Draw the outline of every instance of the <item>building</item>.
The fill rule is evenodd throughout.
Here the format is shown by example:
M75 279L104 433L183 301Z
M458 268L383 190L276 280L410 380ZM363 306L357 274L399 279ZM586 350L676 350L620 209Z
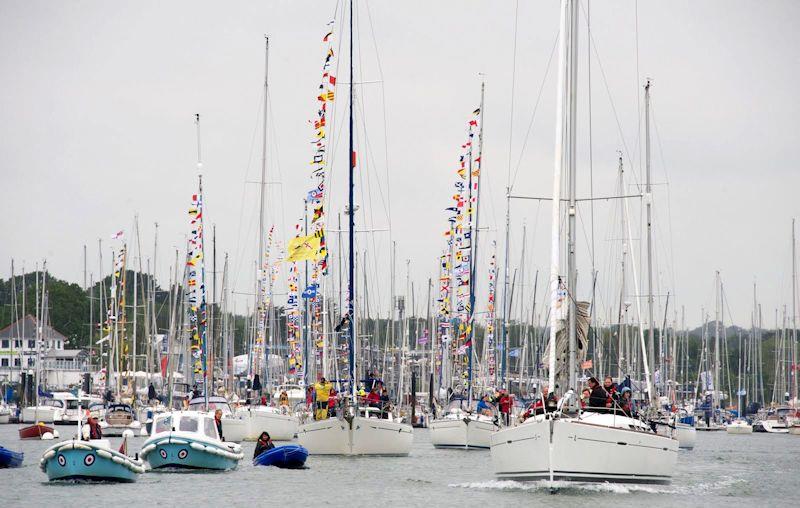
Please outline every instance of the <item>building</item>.
M83 373L89 371L88 353L84 350L73 350L65 349L67 338L49 325L42 325L39 344L37 344L37 319L30 314L0 330L0 381L19 382L21 371L32 375L36 373L37 350L41 359L41 375L45 385L50 388L64 388L79 383Z

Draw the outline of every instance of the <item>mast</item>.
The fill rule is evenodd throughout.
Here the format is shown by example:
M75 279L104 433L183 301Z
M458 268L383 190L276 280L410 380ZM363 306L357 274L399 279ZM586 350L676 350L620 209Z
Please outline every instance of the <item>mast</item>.
M628 245L624 238L626 229L625 218L625 210L623 206L621 209L621 227L623 240L622 251L620 296L618 312L618 378L622 378L624 372L623 359L625 359L623 344L624 339L625 293L626 281L625 264ZM623 195L624 187L624 173L623 160L621 152L618 157L619 173L619 183L620 195Z
M720 331L719 327L720 315L720 276L718 270L715 277L715 325L714 348L714 385L712 393L713 395L713 403L714 409L719 408L719 399L718 394L720 390L720 380L719 376L720 358L719 352L720 344Z
M267 134L268 102L268 72L269 50L269 37L265 35L264 99L263 104L262 143L262 158L260 187L258 237L258 257L256 274L257 278L256 297L256 316L260 322L256 326L256 331L265 329L263 306L264 306L264 256L265 240L264 235L266 168ZM250 372L251 377L260 372L260 357L248 364L255 367L255 372ZM263 341L261 347L266 346Z
M796 252L795 229L795 220L793 217L792 222L792 312L791 316L792 322L792 365L795 367L792 372L793 384L791 405L795 406L798 395L797 362L797 328L796 313L797 309L796 292L797 285L796 274Z
M470 230L470 247L471 253L469 281L470 285L468 321L469 334L468 363L468 401L471 406L473 391L473 369L475 292L477 277L476 273L478 250L480 198L480 172L482 165L483 133L485 83L481 82L481 98L479 110L480 122L478 136L478 156L476 160L478 169L475 186L477 191L475 199L475 226L473 231L471 214L472 202L471 195L473 186L472 181L473 175L472 163L473 165L472 148L470 144L470 168L469 183L470 201L468 205Z
M349 208L348 221L348 297L347 301L348 309L348 338L349 370L352 399L354 405L356 400L356 380L354 347L356 330L354 305L355 293L354 267L355 259L354 232L355 228L354 221L354 171L355 165L353 108L354 96L353 73L353 41L354 37L353 28L353 1L350 0L349 25L350 32L349 51L349 144L348 203Z
M570 41L568 79L568 141L565 155L567 160L567 169L569 177L568 196L569 201L568 216L568 257L567 264L568 268L569 322L569 365L568 388L577 390L577 367L576 363L577 345L577 308L576 304L577 288L576 237L577 228L576 223L577 206L576 197L576 138L577 114L578 22L578 1L571 2L570 29Z
M648 305L648 348L647 352L648 360L648 365L655 365L654 348L654 316L652 254L652 208L651 171L650 128L650 80L648 79L645 86L645 151L646 173L646 187L645 189L646 199L647 242L648 278L647 299ZM656 394L650 393L651 401L655 398Z

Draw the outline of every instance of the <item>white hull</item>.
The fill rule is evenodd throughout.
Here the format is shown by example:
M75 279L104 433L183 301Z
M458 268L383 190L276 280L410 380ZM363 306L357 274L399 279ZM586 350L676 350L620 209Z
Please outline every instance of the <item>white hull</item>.
M760 422L764 430L768 433L787 433L790 431L784 422L773 420L763 420Z
M51 423L60 422L61 418L62 410L51 406L40 406L37 408L32 406L23 408L21 415L22 423L38 423L36 422Z
M10 419L10 414L0 414L0 424L8 424Z
M789 434L796 435L800 435L800 425L798 425L796 424L789 428Z
M223 416L222 422L223 436L227 442L243 442L247 437L249 428L248 423L244 420L234 416Z
M580 418L547 419L543 416L537 416L516 427L499 431L491 436L491 455L495 474L501 479L520 480L601 481L633 483L670 483L677 459L678 441L646 431L638 421L620 416L584 413Z
M729 434L741 435L746 434L753 434L753 427L746 422L737 420L729 424L726 428L726 432Z
M349 421L345 419L331 418L324 420L314 421L301 425L298 430L298 438L299 444L307 449L310 454L333 455L387 455L404 456L409 454L413 443L413 430L410 425L394 422L390 420L375 418L356 417Z
M434 420L429 423L431 441L434 447L443 448L484 449L490 449L490 435L499 430L499 426L491 418L464 414L462 415Z
M268 432L271 438L278 441L288 441L293 439L297 432L298 428L298 423L295 417L289 414L285 414L280 411L270 407L258 406L250 408L239 408L234 416L244 422L244 428L245 434L243 440L256 441L263 430Z
M683 423L675 423L674 428L664 425L657 426L657 433L663 436L673 438L678 440L680 450L681 449L691 449L695 448L697 431L693 426Z
M104 437L121 437L125 430L129 430L133 432L134 436L138 436L142 427L140 421L134 421L127 425L104 425L105 422L101 422L100 426Z

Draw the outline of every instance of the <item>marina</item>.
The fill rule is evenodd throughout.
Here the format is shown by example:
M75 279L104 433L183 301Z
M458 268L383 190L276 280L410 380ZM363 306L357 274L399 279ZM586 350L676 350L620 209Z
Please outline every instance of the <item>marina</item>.
M612 5L582 0L466 4L446 13L437 5L402 8L368 0L309 1L315 9L276 2L226 8L176 2L155 15L147 3L120 26L124 3L116 8L91 0L73 11L0 1L0 39L15 50L0 52L0 68L20 78L0 85L0 153L10 154L0 178L36 192L30 207L13 191L0 201L1 231L14 240L0 244L0 338L0 486L0 506L82 506L97 497L125 506L175 504L374 506L378 502L415 506L793 505L800 476L800 283L797 266L797 156L797 102L786 83L795 82L800 6L784 0L759 8L747 3L667 6L650 0L633 0ZM41 22L60 33L70 57L43 48L35 37ZM80 108L66 133L57 114L18 105L42 100L51 109ZM43 88L43 68L75 62L58 88ZM38 160L44 145L66 169L55 171ZM116 122L96 131L110 116L97 105L113 99ZM6 133L4 125L47 125L48 129ZM718 82L743 61L758 69ZM716 87L707 99L697 94L710 80ZM130 31L138 24L153 30L152 38ZM199 23L173 23L190 11Z

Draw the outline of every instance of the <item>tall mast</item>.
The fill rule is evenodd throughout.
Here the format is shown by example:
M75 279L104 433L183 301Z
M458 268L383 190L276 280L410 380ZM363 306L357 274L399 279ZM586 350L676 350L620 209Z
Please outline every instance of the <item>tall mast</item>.
M256 299L256 315L260 321L265 314L262 309L264 304L263 296L264 290L264 256L265 240L264 236L266 168L267 134L268 102L268 71L269 49L269 37L265 35L265 59L264 82L263 116L262 133L262 158L259 206L258 257L256 274L257 278ZM257 359L249 364L256 366L256 370L260 373L260 359ZM257 323L256 330L265 330L265 322ZM252 372L249 374L253 375L257 372ZM260 347L265 347L264 342ZM265 341L264 336L261 341ZM268 359L266 362L268 369Z
M796 277L796 252L795 229L795 219L792 219L792 313L791 317L792 321L792 364L795 368L792 375L793 380L792 395L792 406L794 406L798 396L797 361L797 329L796 312L797 308L796 295L797 282Z
M654 318L652 254L652 216L651 169L650 130L650 80L648 79L645 86L645 150L646 172L646 186L645 190L646 198L647 241L648 279L647 297L648 307L648 337L647 364L651 366L654 365ZM650 397L653 401L657 394L651 392Z
M576 138L577 114L578 20L578 1L574 0L571 4L570 24L569 31L570 41L568 57L569 65L566 69L568 73L568 108L564 113L568 115L567 131L568 141L564 155L569 178L568 193L569 206L568 211L568 255L567 264L568 268L569 320L569 385L570 389L577 389L577 368L576 361L577 347L577 312L576 299L577 293L576 228Z
M713 400L714 408L716 409L719 403L718 394L721 388L719 375L720 359L719 351L720 345L720 328L719 324L720 320L720 312L721 300L720 277L718 270L715 277L715 335L714 339L715 343L714 348L714 375Z
M471 197L473 185L472 181L473 175L473 168L472 145L470 145L469 189L470 201L467 206L469 211L470 246L471 251L469 280L470 284L468 321L469 335L468 341L470 345L468 349L468 399L471 406L473 391L472 382L473 378L474 324L475 302L475 292L477 277L477 269L480 193L480 172L482 165L484 103L485 83L481 82L481 98L479 110L480 123L478 137L478 173L476 177L477 181L475 185L477 192L475 199L475 218L473 230L472 211L473 206Z
M353 71L353 1L350 0L349 25L350 32L349 53L349 144L348 203L349 208L348 221L348 243L349 247L348 258L348 345L350 378L352 398L354 403L356 399L356 385L355 358L354 349L356 328L355 323L355 311L354 307L355 291L354 269L355 257L354 234L354 217L355 213L354 204L354 169L355 165L353 108L354 96Z
M625 298L626 277L625 270L626 255L628 246L625 240L626 223L625 222L625 208L621 206L621 226L623 241L622 249L621 272L620 298L618 312L618 377L622 379L624 366L623 359L630 360L625 357L623 345L624 336ZM620 195L624 195L624 170L621 152L618 158L619 170L619 183Z

